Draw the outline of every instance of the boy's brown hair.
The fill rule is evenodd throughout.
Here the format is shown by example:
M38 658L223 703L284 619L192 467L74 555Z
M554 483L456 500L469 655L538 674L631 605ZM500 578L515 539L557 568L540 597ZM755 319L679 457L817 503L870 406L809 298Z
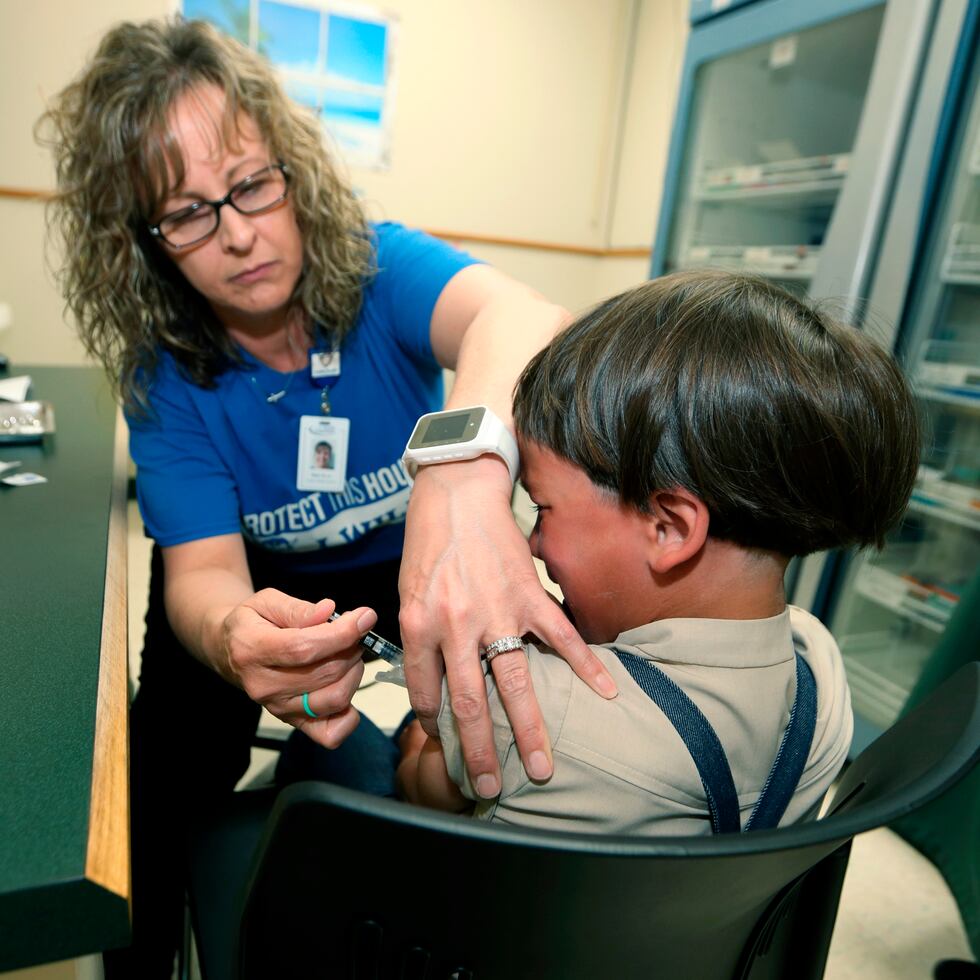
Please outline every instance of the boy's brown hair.
M514 413L517 432L584 470L593 482L642 512L654 492L680 486L702 498L709 510L711 536L793 557L828 548L883 543L886 532L903 517L916 474L921 437L916 406L904 376L892 356L859 331L836 322L815 307L762 278L711 271L671 273L605 301L577 319L530 362L515 388Z

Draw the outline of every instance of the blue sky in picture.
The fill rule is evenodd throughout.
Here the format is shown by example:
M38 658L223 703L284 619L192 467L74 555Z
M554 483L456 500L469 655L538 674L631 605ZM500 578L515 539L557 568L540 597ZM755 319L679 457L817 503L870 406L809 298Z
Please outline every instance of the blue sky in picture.
M183 15L188 19L203 19L212 23L225 32L248 44L249 0L183 0Z
M342 121L376 125L380 124L384 101L384 96L327 87L323 94L323 115L328 120Z
M327 72L359 83L382 86L385 82L385 52L387 28L383 25L331 14L328 20L327 43Z
M316 111L320 110L320 89L315 85L296 81L292 79L285 79L285 88L288 96L295 101Z
M260 50L275 63L284 68L312 72L318 71L320 11L267 0L261 0L259 7Z

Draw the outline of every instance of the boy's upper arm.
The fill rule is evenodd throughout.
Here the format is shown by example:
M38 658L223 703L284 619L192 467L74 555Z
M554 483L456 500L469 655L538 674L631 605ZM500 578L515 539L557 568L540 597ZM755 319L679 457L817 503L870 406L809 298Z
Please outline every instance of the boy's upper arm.
M450 705L448 688L444 678L441 709L438 718L440 746L448 777L467 800L478 802L482 799L473 786L467 770L455 718ZM501 796L515 790L504 764L512 750L516 751L513 733L492 677L488 674L487 683L488 702L493 726L495 748L501 767L503 778Z
M456 783L450 778L440 740L429 736L419 753L417 776L419 801L422 805L451 812L461 812L469 808L470 802L462 793Z
M572 685L575 681L573 672L560 657L548 650L539 650L529 643L528 656L531 680L542 710L550 741L553 748L563 723ZM495 746L501 767L502 785L498 802L525 787L530 782L519 756L511 725L491 674L487 676L488 701L493 725ZM449 779L458 786L464 797L475 802L481 801L469 779L454 717L449 703L447 686L444 680L441 710L438 719L440 741Z

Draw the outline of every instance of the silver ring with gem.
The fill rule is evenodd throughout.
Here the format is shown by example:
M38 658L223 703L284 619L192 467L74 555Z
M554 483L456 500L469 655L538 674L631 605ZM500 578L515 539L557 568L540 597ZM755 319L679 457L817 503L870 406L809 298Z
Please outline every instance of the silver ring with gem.
M482 648L481 652L486 661L490 662L493 658L502 653L509 652L520 649L526 650L526 645L520 636L512 635L508 635L491 642Z

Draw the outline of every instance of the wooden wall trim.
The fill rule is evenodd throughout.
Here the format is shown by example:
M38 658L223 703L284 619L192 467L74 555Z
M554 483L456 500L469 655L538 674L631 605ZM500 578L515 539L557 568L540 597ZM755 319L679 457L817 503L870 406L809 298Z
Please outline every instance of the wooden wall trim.
M128 770L127 559L127 518L128 430L121 411L117 410L113 456L113 476L109 515L99 675L98 680L92 781L85 877L110 891L128 899L130 891L129 778Z
M35 200L46 202L54 197L54 192L38 189L24 188L5 186L0 185L0 198Z
M441 229L425 229L433 236L450 242L479 244L600 258L649 258L651 251L649 247L642 246L630 247L595 247L502 236L496 236ZM0 186L0 198L41 201L45 202L54 198L54 192L46 190Z
M609 258L648 258L651 253L650 247L592 247L519 238L487 235L438 229L425 229L428 233L438 238L455 243L465 242L578 255L590 257Z

